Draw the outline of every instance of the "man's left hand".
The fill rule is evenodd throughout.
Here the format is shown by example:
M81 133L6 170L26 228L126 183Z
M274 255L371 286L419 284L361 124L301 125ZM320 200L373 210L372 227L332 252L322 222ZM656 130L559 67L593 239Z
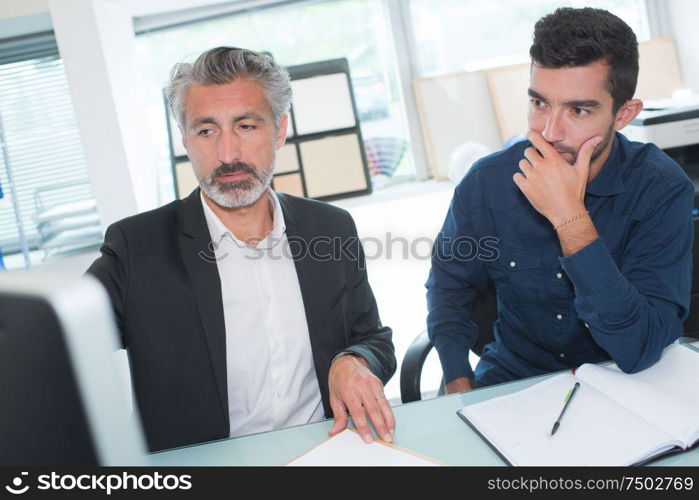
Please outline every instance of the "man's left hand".
M364 359L348 354L339 357L331 365L329 376L329 384L330 404L334 414L335 422L328 435L332 436L344 430L348 423L348 411L363 440L370 444L373 440L371 430L368 424L369 420L383 441L392 442L395 434L395 419L391 408L384 394L384 388L382 383L370 370L367 363Z
M585 211L584 196L588 180L591 158L596 146L601 142L602 138L597 136L586 141L579 149L576 162L572 165L565 161L561 154L538 133L531 130L526 137L535 145L524 150L525 158L518 163L521 171L513 176L514 181L535 209L549 220L554 226Z

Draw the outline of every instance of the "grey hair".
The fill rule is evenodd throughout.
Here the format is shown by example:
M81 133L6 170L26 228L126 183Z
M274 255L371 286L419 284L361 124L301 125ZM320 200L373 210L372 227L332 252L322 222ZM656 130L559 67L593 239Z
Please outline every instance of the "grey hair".
M282 116L288 112L291 101L291 87L289 75L285 68L275 63L270 56L245 49L226 47L218 47L202 53L193 63L178 63L172 68L169 82L165 90L169 108L180 128L184 129L185 115L184 117L185 96L188 89L193 85L218 85L230 83L239 79L255 81L261 85L274 118L275 125L278 129Z

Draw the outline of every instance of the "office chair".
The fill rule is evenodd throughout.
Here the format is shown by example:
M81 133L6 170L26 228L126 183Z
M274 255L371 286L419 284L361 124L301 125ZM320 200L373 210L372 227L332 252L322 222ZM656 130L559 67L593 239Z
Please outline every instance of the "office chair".
M409 347L401 364L400 379L401 399L403 403L421 400L420 383L423 365L432 347L426 330L423 330L413 341ZM493 341L492 325L497 319L497 307L495 286L490 280L484 293L478 295L473 307L471 319L477 324L479 334L476 343L472 349L477 355L481 356L484 346ZM679 338L680 343L696 341L699 337L699 218L694 218L694 239L692 251L692 278L689 314L683 325L683 337ZM444 395L444 381L442 380L438 395Z
M423 330L413 341L406 352L401 365L400 378L401 399L403 403L421 400L420 383L423 365L432 347L427 331ZM478 337L472 349L477 355L481 355L485 346L494 341L492 327L497 318L497 303L495 286L489 279L485 291L478 295L473 305L471 319L478 326ZM439 395L444 394L444 383L442 379Z

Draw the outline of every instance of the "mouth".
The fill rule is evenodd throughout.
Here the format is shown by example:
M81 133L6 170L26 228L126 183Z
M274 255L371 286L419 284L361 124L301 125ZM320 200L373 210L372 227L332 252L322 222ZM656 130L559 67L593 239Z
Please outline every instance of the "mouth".
M234 173L219 175L218 180L222 182L236 182L250 177L249 173L243 171L234 172Z
M573 164L576 158L576 154L569 152L571 151L564 151L556 150L567 163L572 164Z

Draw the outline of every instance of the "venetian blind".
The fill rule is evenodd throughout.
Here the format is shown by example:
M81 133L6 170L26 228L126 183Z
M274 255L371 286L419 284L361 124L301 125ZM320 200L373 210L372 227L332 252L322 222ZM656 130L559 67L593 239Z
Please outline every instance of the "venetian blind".
M37 249L42 241L37 225L37 214L40 210L75 202L93 200L85 161L63 66L52 33L26 38L0 41L0 149L0 178L5 198L0 201L0 247L5 255L21 250L18 228L18 212L29 249Z

